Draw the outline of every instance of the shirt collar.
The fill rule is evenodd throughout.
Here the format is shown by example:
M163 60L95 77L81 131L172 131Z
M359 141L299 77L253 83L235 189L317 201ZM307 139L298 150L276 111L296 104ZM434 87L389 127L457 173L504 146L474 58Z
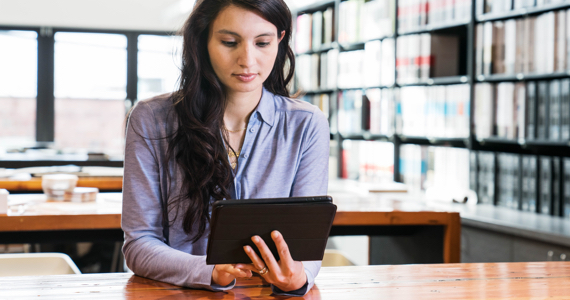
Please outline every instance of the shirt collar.
M275 112L275 105L274 94L270 92L263 87L262 91L262 95L259 103L256 109L256 111L261 117L264 122L273 127L274 122Z

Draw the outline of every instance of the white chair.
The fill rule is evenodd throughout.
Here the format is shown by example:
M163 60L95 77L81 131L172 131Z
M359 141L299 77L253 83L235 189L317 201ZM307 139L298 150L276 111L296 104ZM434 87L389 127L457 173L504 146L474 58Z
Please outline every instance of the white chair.
M343 255L341 251L332 249L326 249L324 255L322 262L322 267L328 267L349 266L354 266L355 264Z
M76 274L81 274L80 271L68 255L60 253L22 253L20 254L0 254L0 277L13 276L24 276L47 275Z

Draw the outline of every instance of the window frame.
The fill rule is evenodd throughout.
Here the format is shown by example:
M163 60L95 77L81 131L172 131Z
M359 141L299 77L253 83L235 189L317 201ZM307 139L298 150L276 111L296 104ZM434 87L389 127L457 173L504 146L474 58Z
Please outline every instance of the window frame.
M10 26L0 25L0 30L10 30L33 31L37 33L38 54L37 67L36 123L36 142L38 146L49 144L54 142L55 127L55 97L54 93L55 49L55 33L60 32L96 33L117 34L125 35L127 39L127 70L126 101L130 102L131 108L137 100L138 86L138 39L139 35L149 35L168 36L179 35L179 32L140 30L124 30L81 28L53 27L23 26ZM37 161L31 161L23 165L37 165Z

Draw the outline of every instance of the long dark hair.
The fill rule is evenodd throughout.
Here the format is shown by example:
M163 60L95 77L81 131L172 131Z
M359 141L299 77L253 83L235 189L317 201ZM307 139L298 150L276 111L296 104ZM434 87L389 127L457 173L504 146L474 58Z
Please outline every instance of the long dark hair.
M224 144L228 142L227 135L221 133L226 102L224 87L215 74L211 64L207 48L209 28L221 10L232 5L255 12L277 27L277 37L284 31L284 36L278 47L278 53L272 71L264 83L264 87L273 94L290 97L287 86L293 77L295 64L294 55L289 45L292 27L291 13L283 0L198 0L191 14L182 29L183 43L183 55L180 85L179 90L173 94L173 98L178 127L169 140L166 162L174 159L180 169L183 176L180 192L172 204L179 208L183 205L186 209L183 221L183 229L188 235L196 229L196 234L191 238L194 243L202 237L210 220L210 199L231 199L228 190L233 177ZM285 68L288 61L288 71L285 75ZM197 229L193 227L197 221Z

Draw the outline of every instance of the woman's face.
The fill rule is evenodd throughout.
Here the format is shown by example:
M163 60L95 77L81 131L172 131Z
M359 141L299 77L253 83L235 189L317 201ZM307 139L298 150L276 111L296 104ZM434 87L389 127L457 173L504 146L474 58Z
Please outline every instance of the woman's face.
M227 92L233 93L253 92L261 89L264 82L272 70L278 51L278 45L282 37L277 36L277 28L271 23L252 11L230 5L221 11L209 28L208 49L211 63L217 76L225 87Z

